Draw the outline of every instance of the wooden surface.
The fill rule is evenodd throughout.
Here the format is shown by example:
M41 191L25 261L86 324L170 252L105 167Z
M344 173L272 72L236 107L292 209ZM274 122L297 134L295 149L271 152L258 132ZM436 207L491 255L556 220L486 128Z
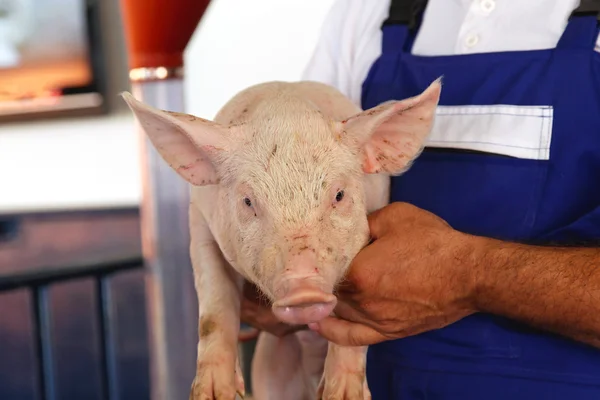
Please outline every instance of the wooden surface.
M0 222L14 220L17 225L16 236L4 240L0 239L0 276L23 272L52 268L61 268L97 262L105 262L141 256L141 240L139 214L137 209L130 210L63 212L0 217Z

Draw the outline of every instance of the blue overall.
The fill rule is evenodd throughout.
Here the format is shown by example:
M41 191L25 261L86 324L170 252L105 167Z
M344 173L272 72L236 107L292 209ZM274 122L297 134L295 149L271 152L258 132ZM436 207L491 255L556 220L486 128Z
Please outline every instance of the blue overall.
M402 99L419 94L434 80L443 75L443 87L440 102L444 106L479 105L552 106L554 116L549 160L534 160L489 153L426 148L408 172L392 180L391 201L407 202L432 212L444 219L457 230L473 234L526 243L567 244L598 240L600 236L600 54L593 50L598 31L596 16L577 16L571 18L556 48L544 50L485 53L465 55L424 57L412 55L410 51L416 33L402 23L384 24L382 54L373 64L363 85L362 104L364 110L391 99ZM600 399L600 351L589 346L500 317L481 313L466 318L443 329L371 346L368 353L367 376L374 400L438 400Z

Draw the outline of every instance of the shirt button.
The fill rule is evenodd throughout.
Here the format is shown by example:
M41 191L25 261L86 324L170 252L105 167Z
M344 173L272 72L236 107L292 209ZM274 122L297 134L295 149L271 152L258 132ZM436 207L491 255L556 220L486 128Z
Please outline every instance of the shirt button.
M491 13L495 8L496 4L495 0L481 0L480 2L480 6L482 11L487 14Z
M465 43L467 47L473 47L477 44L479 40L479 36L475 34L471 34L466 38Z

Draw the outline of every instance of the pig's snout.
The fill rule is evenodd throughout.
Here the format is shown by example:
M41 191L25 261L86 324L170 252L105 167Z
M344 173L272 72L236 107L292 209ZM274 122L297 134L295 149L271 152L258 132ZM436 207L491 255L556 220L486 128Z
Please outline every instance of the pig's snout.
M294 325L302 325L322 320L331 314L337 302L337 298L332 294L333 286L317 267L315 251L304 250L294 254L289 254L285 263L286 267L283 273L276 280L274 286L274 300L272 309L277 318L282 322ZM293 238L298 240L304 239L306 235Z
M291 285L284 295L273 303L273 311L277 318L283 322L295 325L301 325L319 321L325 318L331 314L337 302L337 298L332 294L328 293L317 285L311 284L306 281L300 281L295 285Z

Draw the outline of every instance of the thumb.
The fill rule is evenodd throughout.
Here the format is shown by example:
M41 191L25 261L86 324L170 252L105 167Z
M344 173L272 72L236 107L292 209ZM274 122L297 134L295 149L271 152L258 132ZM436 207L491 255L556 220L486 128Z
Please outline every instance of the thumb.
M308 325L310 329L318 333L329 341L342 346L362 346L374 344L386 340L385 337L375 330L367 326L343 320L333 317L329 317L316 323L312 323Z
M395 217L396 213L396 208L401 207L398 204L392 203L373 212L368 215L369 230L371 235L372 239L377 239L385 235L394 228L397 222Z

